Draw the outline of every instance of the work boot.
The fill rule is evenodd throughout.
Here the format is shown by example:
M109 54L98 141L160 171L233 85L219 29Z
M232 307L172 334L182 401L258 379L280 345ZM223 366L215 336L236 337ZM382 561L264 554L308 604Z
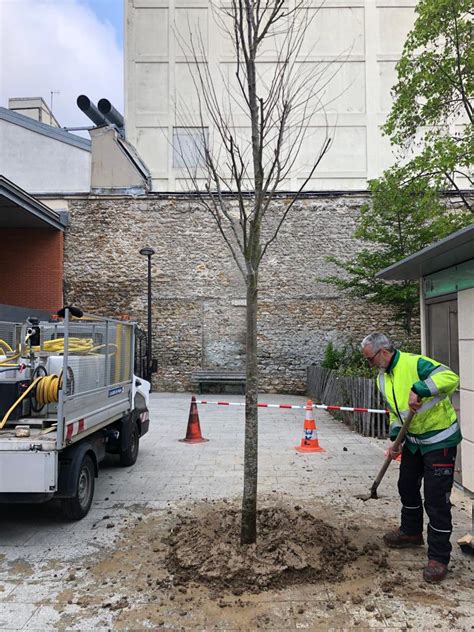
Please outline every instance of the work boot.
M423 536L421 533L416 535L407 535L402 532L401 529L397 529L386 533L383 537L383 539L386 545L392 548L404 548L418 546L424 544Z
M430 583L437 583L442 581L446 577L448 569L447 565L439 561L430 559L427 565L423 571L423 576L424 580Z

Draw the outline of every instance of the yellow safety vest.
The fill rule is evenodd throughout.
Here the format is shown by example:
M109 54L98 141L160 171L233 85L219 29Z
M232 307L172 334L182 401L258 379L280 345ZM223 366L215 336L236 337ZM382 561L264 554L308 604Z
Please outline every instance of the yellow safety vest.
M460 431L456 413L450 401L450 396L456 389L459 383L459 377L447 367L425 356L401 352L395 352L400 355L393 369L381 370L377 379L378 387L387 403L390 411L390 434L392 438L401 426L409 411L408 404L410 392L414 384L422 380L425 387L431 395L423 398L423 403L411 423L406 438L410 443L426 446L444 441ZM423 380L418 373L418 360L425 360L435 366L427 378Z

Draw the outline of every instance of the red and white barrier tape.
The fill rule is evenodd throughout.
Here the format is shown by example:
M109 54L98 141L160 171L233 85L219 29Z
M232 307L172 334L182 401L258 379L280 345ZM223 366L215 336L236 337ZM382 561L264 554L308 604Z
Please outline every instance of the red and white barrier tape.
M335 406L320 404L313 404L313 408L318 409L331 410L347 412L359 412L379 414L388 414L388 411L384 409L377 409L357 407ZM256 407L267 408L294 409L306 409L306 405L276 404L258 403ZM213 404L223 406L241 406L245 407L245 402L228 402L218 401L196 400L196 404L204 404L202 405Z

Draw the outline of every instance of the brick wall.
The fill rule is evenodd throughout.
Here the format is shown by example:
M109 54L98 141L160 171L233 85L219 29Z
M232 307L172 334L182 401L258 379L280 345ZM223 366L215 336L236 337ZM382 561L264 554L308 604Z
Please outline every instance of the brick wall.
M63 233L57 230L43 229L18 228L0 230L2 257L2 264L0 268L0 303L18 306L54 311L63 305Z
M147 259L139 254L140 247L151 245L156 252L152 259L152 289L153 349L159 364L154 386L160 390L178 391L191 388L190 377L193 369L203 367L244 367L245 289L242 277L209 215L190 198L152 194L141 198L92 198L70 200L71 225L66 234L65 261L65 288L67 300L93 312L109 315L127 314L147 325ZM340 345L352 339L359 340L371 330L380 329L397 338L401 335L388 310L360 300L356 302L317 279L336 270L326 259L329 254L347 258L359 247L352 235L360 206L368 200L366 195L303 199L294 209L262 263L260 276L259 353L262 391L303 392L306 366L321 359L328 340ZM284 200L277 200L271 210L274 226L283 207Z

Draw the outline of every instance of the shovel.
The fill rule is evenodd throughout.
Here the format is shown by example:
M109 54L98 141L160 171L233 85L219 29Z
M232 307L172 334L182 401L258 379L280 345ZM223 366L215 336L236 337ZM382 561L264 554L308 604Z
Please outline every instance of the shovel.
M391 454L389 453L385 461L371 487L369 495L358 495L356 498L366 501L370 499L377 499L377 489L385 474L392 460ZM392 449L396 451L405 438L406 433L415 413L410 410L402 426L399 431L398 435L393 444Z

